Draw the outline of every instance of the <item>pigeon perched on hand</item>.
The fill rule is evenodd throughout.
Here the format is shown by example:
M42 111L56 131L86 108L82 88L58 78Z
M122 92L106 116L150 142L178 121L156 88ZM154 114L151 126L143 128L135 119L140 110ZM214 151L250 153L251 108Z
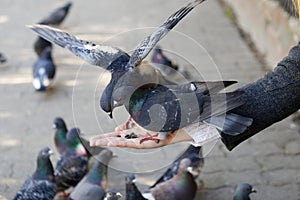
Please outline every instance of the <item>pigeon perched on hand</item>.
M68 199L69 200L102 200L106 194L105 190L107 189L107 167L108 163L112 157L112 155L113 155L111 151L107 149L105 149L97 156L96 161L93 166L90 170L85 176L76 186L70 195Z
M176 26L179 21L185 17L188 13L205 0L195 0L177 11L173 14L156 30L154 32L139 43L130 57L127 53L117 48L104 45L97 45L91 42L77 39L76 37L57 29L41 25L28 26L42 37L49 41L69 50L82 59L94 65L100 66L111 72L112 77L109 83L103 93L100 101L100 105L103 110L111 115L112 111L112 92L116 89L117 85L121 86L126 83L126 80L119 80L123 75L129 73L135 75L139 73L139 76L135 76L136 82L131 87L131 91L122 91L123 98L126 99L131 95L132 89L139 87L141 83L145 82L145 75L149 75L147 81L155 85L159 83L160 84L171 83L167 81L156 68L150 65L144 66L143 69L138 69L143 59L149 54L152 49L170 30Z
M36 63L34 64L33 69L33 85L36 91L45 91L50 88L51 83L54 78L56 69L56 67L54 63L51 55L52 47L47 47L43 52Z
M151 193L155 200L193 200L196 194L197 188L197 186L193 176L188 170L191 161L189 159L185 158L180 161L180 163L178 173L173 178L161 183L156 185L152 190L151 188Z
M3 63L7 61L6 57L1 53L0 54L0 63Z
M147 200L142 194L139 190L135 184L135 182L136 180L134 175L130 175L125 178L126 184L126 196L125 200Z
M45 147L40 150L40 151L37 158L37 167L33 175L26 180L20 190L19 190L14 198L14 200L51 200L55 197L57 187L54 178L54 172L50 157L53 153L50 149L49 147Z
M38 23L38 24L51 25L60 25L67 15L72 4L70 1L69 3L68 3L62 7L56 9L52 12L49 15L39 22ZM38 38L34 43L34 49L38 56L40 56L44 49L49 46L52 46L52 43L40 37L38 37Z
M204 159L202 156L202 148L201 146L197 147L191 145L176 159L164 173L150 188L154 188L157 184L164 182L172 178L177 175L179 167L179 165L182 159L187 158L191 161L190 165L189 166L190 171L189 171L194 177L194 179L196 179L200 173L202 168L204 164Z
M249 194L250 195L252 193L256 193L255 189L254 191L251 185L247 183L242 183L244 184L239 184L236 189L233 199L234 200L250 200Z
M135 90L127 104L115 92L114 98L120 100L115 103L116 106L125 104L125 108L129 112L130 116L129 120L145 129L156 133L156 135L147 136L141 139L140 142L141 143L147 140L153 140L158 142L167 138L167 135L179 129L198 122L202 122L209 125L226 134L233 135L237 135L244 132L252 123L252 118L245 117L232 113L227 112L245 103L240 98L244 91L238 91L223 93L218 92L224 88L237 82L233 81L217 81L215 82L193 82L185 84L173 86L166 86L160 85L152 89L145 87L141 87ZM124 124L131 124L127 122Z
M84 177L87 172L88 166L88 159L87 154L85 149L81 143L78 137L78 132L81 132L76 128L72 128L67 134L67 148L65 152L61 156L57 163L54 173L58 188L58 192L62 192L68 188L76 186L79 181Z

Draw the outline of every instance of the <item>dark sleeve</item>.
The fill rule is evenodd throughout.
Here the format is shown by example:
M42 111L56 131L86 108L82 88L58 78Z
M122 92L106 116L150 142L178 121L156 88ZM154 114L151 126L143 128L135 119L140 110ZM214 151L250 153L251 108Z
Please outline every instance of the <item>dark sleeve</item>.
M222 141L230 151L231 150L250 137L273 124L285 118L300 109L300 41L299 44L291 49L288 56L281 61L273 71L269 72L262 78L239 89L245 91L242 97L247 103L232 111L235 113L253 118L253 124L243 133L237 136L229 136L222 133Z

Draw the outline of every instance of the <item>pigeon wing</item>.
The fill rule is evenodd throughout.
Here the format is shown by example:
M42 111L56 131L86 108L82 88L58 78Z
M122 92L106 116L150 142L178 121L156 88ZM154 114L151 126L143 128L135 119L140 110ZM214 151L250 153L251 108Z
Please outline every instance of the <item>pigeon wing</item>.
M29 26L32 30L36 32L39 36L66 49L67 49L77 56L91 64L105 68L106 68L115 60L120 56L127 53L119 49L114 47L103 45L98 45L88 41L78 39L78 38L66 32L49 26L36 24L36 25Z
M132 67L136 67L149 53L153 48L170 30L177 25L178 22L182 19L192 10L198 5L206 0L197 0L195 1L190 3L184 7L180 9L173 14L157 29L149 36L147 37L138 44L130 59L129 64Z

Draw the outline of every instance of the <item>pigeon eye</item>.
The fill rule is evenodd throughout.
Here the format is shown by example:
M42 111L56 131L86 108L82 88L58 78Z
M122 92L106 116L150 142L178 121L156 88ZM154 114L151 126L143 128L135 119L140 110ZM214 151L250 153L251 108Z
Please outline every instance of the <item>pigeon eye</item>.
M42 155L48 154L47 153L44 149L42 152Z

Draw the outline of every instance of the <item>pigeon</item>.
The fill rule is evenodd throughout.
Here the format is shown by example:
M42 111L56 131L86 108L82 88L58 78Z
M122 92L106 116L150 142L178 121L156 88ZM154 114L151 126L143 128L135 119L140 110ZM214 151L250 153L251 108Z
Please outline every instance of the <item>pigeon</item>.
M41 37L38 37L34 43L34 50L38 56L39 57L40 57L45 48L50 47L52 47L52 43L46 40Z
M178 65L173 62L167 57L164 55L162 49L158 46L157 45L153 52L152 59L151 57L151 62L167 66L171 68L171 69L178 70Z
M87 154L85 149L81 143L77 133L81 131L77 128L72 128L67 134L67 148L65 152L61 156L57 163L54 173L57 184L57 188L58 192L63 192L67 189L71 187L75 187L80 180L84 177L87 172L88 166L88 159Z
M51 25L60 25L67 15L69 11L72 4L70 1L63 6L58 8L53 11L46 17L39 22L38 23L38 24Z
M185 79L190 79L191 77L191 76L188 71L184 69L179 67L176 63L172 61L165 55L164 54L162 49L158 46L156 46L154 50L151 58L151 62L155 64L155 66L157 66L163 74L165 76L173 76L172 79L172 80L178 78L177 79L181 78L182 80L183 76ZM178 73L182 76L178 77L177 77Z
M158 184L152 189L151 188L151 193L155 200L193 200L196 194L197 188L197 186L193 176L189 171L188 173L188 169L191 163L190 159L186 158L185 158L180 161L178 172L173 178L166 181Z
M135 184L135 182L136 180L134 175L130 175L125 178L126 184L126 196L125 200L147 200L142 194L139 190Z
M51 13L50 15L46 17L37 24L52 25L60 25L67 15L72 4L73 3L69 2L67 4L62 7L58 8L52 12ZM38 37L36 41L34 43L34 49L38 56L40 56L44 49L49 46L52 46L52 43L46 40L41 37Z
M179 165L182 159L186 158L190 159L191 163L189 167L190 168L190 172L194 177L194 179L196 179L200 173L202 168L204 164L204 159L202 156L202 147L200 146L197 147L193 145L191 145L176 159L164 173L150 188L153 188L160 183L164 182L172 178L178 173Z
M1 53L0 54L0 63L5 63L7 60L5 56Z
M54 197L56 193L56 185L54 177L54 172L50 157L53 153L50 149L49 147L45 147L40 150L40 151L37 158L37 167L33 175L26 180L20 190L19 190L14 198L14 200L52 200Z
M158 69L150 65L145 65L140 69L142 61L150 52L155 45L172 29L176 26L178 22L185 17L188 13L205 0L196 0L188 4L174 13L160 26L154 32L139 43L130 57L127 53L118 48L104 45L97 45L91 42L78 39L68 33L61 30L42 25L34 25L28 26L40 36L49 41L69 50L77 56L93 65L101 66L111 72L112 76L110 81L104 90L100 100L100 107L112 117L112 95L115 90L122 85L127 79L120 80L126 73L138 74L136 81L131 88L136 88L143 82L147 81L156 84L158 83L163 84L173 82L166 79L158 70ZM126 90L121 90L123 97L127 99L131 92Z
M60 117L55 117L53 121L53 128L55 129L54 140L55 146L60 155L61 155L66 151L67 147L67 141L66 137L68 130L64 120Z
M109 161L112 157L112 153L109 149L104 149L97 157L97 161L96 161L91 169L86 175L77 185L72 192L69 197L68 200L102 200L106 194L105 190L107 189L107 166Z
M121 194L114 189L109 189L106 193L105 198L104 196L104 200L117 200L121 198L122 196Z
M247 183L242 183L244 184L239 184L236 189L233 199L234 200L250 200L249 194L250 195L252 193L256 193L255 189L254 191L251 185Z
M36 63L34 64L33 69L33 85L35 90L38 91L46 91L50 86L53 79L55 75L56 67L52 59L51 52L52 48L51 47L47 47L43 52Z
M241 90L231 92L221 93L218 91L237 82L235 81L216 81L214 82L191 82L186 84L171 86L166 86L160 85L152 89L144 87L140 87L134 91L129 102L124 104L126 109L130 115L129 121L130 120L147 130L154 131L156 135L141 137L140 143L149 140L158 141L166 139L167 135L179 129L198 122L207 124L226 134L234 136L244 132L252 123L253 119L232 113L227 112L246 103L239 97L245 93ZM124 102L120 101L122 105ZM131 124L127 122L124 124Z

